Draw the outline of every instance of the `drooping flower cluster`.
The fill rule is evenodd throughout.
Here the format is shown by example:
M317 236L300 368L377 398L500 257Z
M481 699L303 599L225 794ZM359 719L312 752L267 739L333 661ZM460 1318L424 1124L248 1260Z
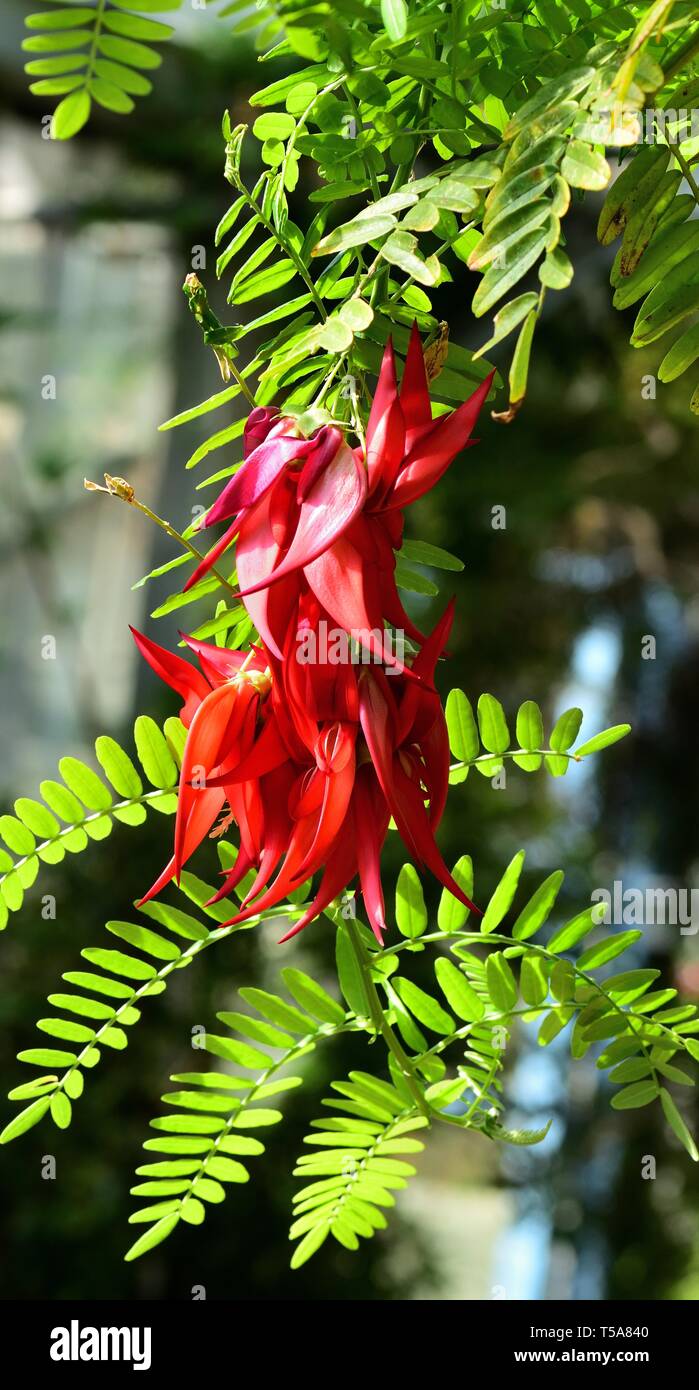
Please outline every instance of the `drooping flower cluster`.
M254 871L235 923L280 903L317 872L321 874L313 899L289 935L302 929L358 878L369 922L380 940L385 924L379 860L391 817L412 857L472 908L446 867L434 838L447 798L449 758L446 722L433 677L453 620L452 604L428 637L418 630L404 612L395 583L396 552L402 543L403 508L429 490L468 441L490 384L488 378L458 410L433 421L420 338L414 329L399 391L392 345L387 346L367 427L366 451L350 449L338 427L327 425L303 439L293 419L255 408L245 426L243 463L204 518L204 526L227 519L232 523L189 580L192 585L235 539L240 594L261 638L246 654L187 638L200 669L135 632L138 646L155 671L183 697L182 718L188 732L181 772L173 857L146 897L154 896L183 866L223 813L240 831L237 861L216 896L220 899ZM354 640L341 658L316 638L332 629ZM392 628L411 638L413 657L389 639Z

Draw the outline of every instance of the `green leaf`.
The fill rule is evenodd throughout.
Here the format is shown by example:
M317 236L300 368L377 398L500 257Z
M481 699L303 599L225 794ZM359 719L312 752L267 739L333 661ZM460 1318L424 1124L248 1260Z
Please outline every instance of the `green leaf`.
M463 926L468 918L469 908L445 888L441 893L438 911L438 926L441 931L448 933L459 931ZM452 876L467 897L473 898L473 871L471 858L467 855L462 855L452 869Z
M51 129L52 139L63 140L72 138L86 123L89 118L91 107L91 99L87 91L82 89L67 96L58 104L52 118Z
M510 737L503 708L499 701L489 694L482 694L478 702L478 723L483 744L488 751L500 755L508 749Z
M154 720L148 716L142 715L137 718L134 727L134 734L138 755L146 775L153 786L162 789L172 788L177 780L177 769L166 740Z
M289 991L297 1002L309 1013L322 1022L341 1025L345 1019L345 1011L316 981L300 970L288 967L281 970L282 977Z
M336 940L336 964L340 989L349 1007L357 1017L366 1018L371 1014L364 986L362 973L350 940L348 927L343 924L337 927Z
M140 925L121 921L107 921L105 930L159 960L166 962L178 960L181 954L180 948L164 937Z
M345 351L353 344L353 333L349 325L338 316L330 316L319 331L317 340L319 345L334 353L341 353Z
M95 74L132 95L148 95L152 90L152 83L140 74L132 69L106 59L96 59L94 63L94 70Z
M324 255L340 252L356 246L363 246L384 236L396 227L396 218L389 214L370 214L355 219L337 228L315 246L312 252L313 256Z
M92 964L96 964L106 971L130 980L136 980L143 981L155 979L156 971L152 965L118 951L106 950L102 948L84 948L81 952L82 956Z
M59 769L64 780L71 791L92 811L108 810L112 804L112 798L106 786L92 769L73 757L64 757L59 762Z
M554 952L561 952L568 951L587 935L599 922L605 906L599 902L590 907L583 910L572 919L555 930L548 943L548 950Z
M57 29L68 29L91 23L95 17L95 10L90 8L80 8L74 6L69 8L29 15L25 17L25 25L30 29L52 30Z
M539 1046L548 1046L558 1036L571 1020L574 1010L571 1006L564 1006L551 1010L544 1019L538 1031L537 1042Z
M322 1246L330 1231L330 1222L323 1222L307 1233L296 1248L291 1258L290 1267L295 1270L301 1267Z
M639 1081L627 1086L612 1097L611 1102L612 1107L619 1110L643 1107L660 1096L661 1089L656 1081L652 1079Z
M403 864L399 874L396 887L396 922L399 930L403 936L414 939L420 936L426 929L428 920L422 887L417 872L412 864Z
M512 971L502 952L493 952L488 957L486 964L486 976L489 994L496 1008L503 1013L507 1013L515 1006L518 996L517 984Z
M643 931L630 930L615 936L608 937L592 946L582 953L576 963L579 969L586 970L597 968L607 963L619 955L643 936Z
M550 747L557 752L562 752L569 749L577 737L583 718L582 711L577 708L572 708L563 712L556 722L550 738Z
M531 1146L542 1142L548 1134L553 1121L549 1120L546 1125L537 1130L526 1130L522 1129L514 1130L507 1129L497 1124L488 1127L486 1131L489 1138L516 1146Z
M661 1087L660 1092L661 1103L666 1119L694 1162L699 1161L699 1154L695 1142L670 1094L666 1089Z
M522 959L520 973L520 988L522 996L525 1002L533 1006L538 1006L544 1003L548 994L548 980L543 957L529 951Z
M481 922L481 932L488 933L495 930L508 911L514 898L524 862L525 850L517 853L510 863L490 899Z
M501 269L497 263L490 266L475 292L472 303L472 311L478 317L482 316L520 280L535 263L542 251L546 249L550 234L548 226L533 230L518 241L508 256L505 268Z
M561 165L561 175L571 186L587 190L598 191L605 189L611 179L611 169L604 156L582 141L572 139L569 144Z
M575 755L578 759L612 745L627 735L631 730L631 726L627 724L621 724L610 728L601 732L580 746L575 751Z
M555 290L563 290L570 284L573 278L573 267L569 257L557 246L548 253L539 270L539 278L542 284Z
M432 1031L442 1035L449 1035L454 1029L454 1021L435 999L406 977L394 976L392 983L399 997L419 1022Z
M297 1009L278 996L255 987L242 987L239 992L242 998L263 1016L283 1029L302 1036L317 1031L317 1025L311 1017Z
M516 732L518 741L521 748L529 750L542 749L544 736L542 715L538 705L531 700L523 703L518 710L516 725Z
M534 333L539 312L532 310L526 319L519 333L513 356L509 374L510 408L515 409L520 406L526 395L530 359Z
M398 43L404 38L407 30L408 14L405 0L381 0L381 13L385 29L390 39L394 42Z
M126 799L139 797L143 791L143 785L134 764L128 756L114 740L107 736L101 736L96 739L95 748L98 759L106 775L117 793Z
M485 1014L485 1006L462 972L448 958L439 958L434 965L438 982L450 1006L459 1018L467 1022L478 1022Z
M644 1057L631 1057L617 1064L609 1074L609 1079L612 1084L625 1084L648 1077L652 1072L651 1063Z
M0 1143L7 1143L18 1137L39 1122L47 1112L51 1103L50 1098L45 1096L35 1101L18 1114L4 1129L0 1135Z
M445 710L450 748L455 757L460 761L469 762L478 756L480 748L478 731L470 702L464 692L458 688L450 691L447 697ZM505 746L510 741L508 736Z
M134 103L132 99L122 88L111 82L100 77L94 77L89 84L89 91L93 98L104 108L119 114L129 114L134 108Z
M52 1118L57 1127L61 1129L65 1129L69 1127L72 1115L72 1109L70 1101L66 1095L61 1091L56 1091L52 1097L50 1103L50 1109Z
M556 899L564 878L564 871L556 870L544 880L521 911L514 924L512 932L513 938L518 941L528 939L536 933L549 916Z
M658 376L661 381L666 383L675 379L699 358L699 323L695 323L678 338L663 359L658 370Z
M374 312L368 302L360 298L352 298L340 307L338 311L339 317L349 328L353 333L365 331L373 320Z
M464 564L459 558L440 548L427 542L419 540L404 540L400 552L403 557L409 561L448 571L461 572L464 568Z
M178 1211L161 1218L132 1245L124 1257L125 1261L130 1262L146 1253L167 1238L179 1222L180 1218Z
M128 66L137 68L152 69L160 66L162 59L159 54L147 46L129 39L108 34L103 34L98 38L97 45L98 50L108 58L113 59Z
M474 361L479 359L483 354L511 333L528 315L538 304L538 294L530 292L517 297L501 308L494 316L492 335L474 355Z
M254 121L253 128L253 133L258 140L263 141L270 139L285 141L292 135L296 128L296 122L293 116L282 112L265 112Z
M512 212L505 206L502 214L490 221L487 232L478 242L468 261L469 268L473 270L481 270L495 261L505 263L508 257L516 253L517 245L533 230L548 222L550 217L550 204L548 199L533 199Z

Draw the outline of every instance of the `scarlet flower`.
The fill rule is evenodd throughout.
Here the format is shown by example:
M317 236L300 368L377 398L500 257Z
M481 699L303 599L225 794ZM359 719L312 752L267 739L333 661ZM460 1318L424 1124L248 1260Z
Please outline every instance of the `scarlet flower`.
M272 684L264 654L254 647L247 655L187 639L199 655L201 672L178 656L171 653L132 628L133 635L139 649L154 671L184 698L181 720L188 731L181 768L175 829L173 857L142 901L152 898L174 877L178 879L183 866L211 830L227 799L233 813L239 797L239 783L233 778L255 743L259 705ZM215 780L220 771L225 776Z
M245 426L244 461L207 514L204 524L233 519L230 526L189 580L192 585L236 537L236 560L241 593L262 640L245 655L187 638L199 661L200 671L135 632L136 641L149 663L184 699L182 718L188 730L181 772L173 857L147 896L152 896L179 872L225 808L240 830L237 862L215 897L223 897L255 870L234 923L275 906L320 871L315 897L288 936L295 934L322 911L358 876L369 920L379 940L385 927L379 859L391 817L415 861L427 867L460 901L473 908L448 871L433 837L447 800L449 753L445 716L432 681L452 623L453 603L428 638L405 615L395 584L395 554L402 542L402 509L431 488L467 442L491 381L489 377L457 411L433 421L420 337L414 327L399 391L392 345L386 347L367 430L366 455L349 447L338 427L325 425L309 439L302 437L294 420L266 408L254 409ZM358 674L352 661L301 663L298 638L334 624L358 637L379 664ZM385 622L407 630L419 649L408 667L383 642Z
M386 347L367 429L366 454L349 448L336 426L324 426L309 440L299 437L295 421L260 410L253 411L246 427L243 464L201 522L204 527L233 518L230 526L187 582L190 586L205 573L235 537L238 575L243 601L268 649L280 657L285 634L299 591L299 578L339 627L356 634L373 653L403 669L399 660L380 652L376 635L388 620L420 644L425 638L405 614L395 583L395 554L402 544L403 508L424 495L441 477L459 451L468 445L477 416L491 386L490 375L456 411L433 420L421 341L414 326L399 391L392 342Z
M202 673L135 632L137 643L154 670L184 697L183 718L189 729L182 766L173 858L145 898L152 897L175 875L212 828L226 803L240 833L240 854L214 900L231 892L252 868L257 870L234 924L283 902L292 891L322 870L314 898L287 937L303 929L358 877L368 917L379 941L386 926L379 861L391 815L410 853L466 905L473 907L449 873L433 837L445 806L450 755L444 713L432 683L435 665L447 638L453 615L452 604L413 662L418 681L399 676L389 679L379 667L358 669L350 664L302 666L290 645L281 662L254 647L248 657L187 638L197 653ZM320 622L324 616L316 601L307 595L300 604L303 622Z

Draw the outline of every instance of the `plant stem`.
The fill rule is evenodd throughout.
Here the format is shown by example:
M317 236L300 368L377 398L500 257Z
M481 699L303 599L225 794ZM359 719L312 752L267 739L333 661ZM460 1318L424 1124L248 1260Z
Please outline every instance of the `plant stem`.
M378 993L370 972L370 962L355 922L350 918L347 922L348 934L361 975L371 1020L377 1032L381 1034L389 1051L395 1059L420 1112L429 1119L435 1118L424 1095L422 1087L411 1062L385 1016Z
M204 561L205 557L186 537L168 522L159 516L137 498L132 487L125 480L104 474L106 486L97 485L86 479L83 484L88 491L101 491L119 499L134 507L162 529L170 538L174 540L198 562ZM212 566L209 573L238 600L238 591L216 567Z
M488 752L479 755L471 759L460 761L450 765L450 773L481 764L499 761L506 758L525 757L562 757L577 762L583 761L573 752L565 751L561 752L551 749L537 749L531 750L519 748L514 748L497 754Z
M665 69L664 74L666 83L670 81L681 72L684 67L688 65L699 52L699 36L695 36L689 40L679 49L674 58Z
M202 329L204 339L212 348L219 364L223 380L226 381L233 377L251 407L255 406L254 396L233 362L233 345L225 336L230 333L210 308L206 291L197 275L193 273L186 277L183 288L191 311Z
M310 293L320 317L324 323L327 319L328 315L322 300L312 279L300 255L290 243L284 240L278 230L266 215L254 196L249 190L238 173L233 171L233 182L239 193L244 197L264 228L273 238L292 262L298 274L305 284Z

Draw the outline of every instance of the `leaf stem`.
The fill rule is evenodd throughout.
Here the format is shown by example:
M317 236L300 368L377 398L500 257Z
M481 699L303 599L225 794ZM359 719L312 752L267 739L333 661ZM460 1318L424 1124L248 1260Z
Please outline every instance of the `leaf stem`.
M393 1056L420 1112L429 1119L434 1118L433 1113L425 1098L422 1087L411 1062L386 1018L378 993L370 972L370 961L355 922L351 918L347 920L348 934L361 975L371 1020L377 1032L381 1034L389 1051Z
M232 168L231 177L234 185L245 199L267 232L277 243L292 262L298 274L305 284L310 293L320 317L324 323L327 319L328 315L322 300L312 279L300 255L290 243L284 239L281 233L274 225L245 184L236 168Z

